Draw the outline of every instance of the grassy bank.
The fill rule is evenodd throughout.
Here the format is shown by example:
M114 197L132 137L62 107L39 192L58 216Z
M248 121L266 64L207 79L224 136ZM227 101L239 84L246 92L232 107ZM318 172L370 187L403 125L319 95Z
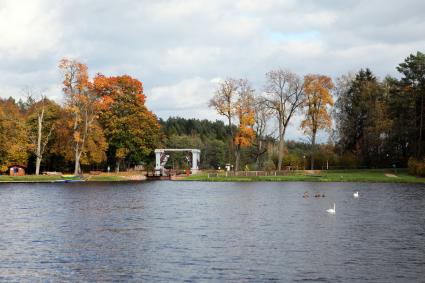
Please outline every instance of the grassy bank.
M63 180L61 176L52 176L42 175L36 176L36 175L16 176L0 175L0 182L51 182L61 180Z
M26 183L31 182L54 182L68 180L80 180L82 178L69 175L62 176L60 175L53 176L41 175L38 176L34 175L18 176L0 175L0 183L4 183L17 182L15 183L24 182ZM84 175L83 179L86 181L105 182L127 181L132 180L130 176L121 175L117 174L111 174L107 175L106 173L99 175Z
M124 181L128 181L128 179L123 176L117 175L96 175L92 176L87 176L86 180L89 181L107 182Z
M388 170L384 170L376 169L370 170L364 169L366 170L337 170L321 171L316 174L309 174L302 171L295 172L285 176L250 176L246 177L242 176L232 177L227 177L220 173L217 177L208 177L208 173L201 173L182 178L183 180L192 181L222 181L239 182L244 181L248 182L259 181L269 181L274 182L295 181L324 182L372 182L395 183L425 183L425 178L419 178L414 176L408 175L405 170L397 170L396 172Z

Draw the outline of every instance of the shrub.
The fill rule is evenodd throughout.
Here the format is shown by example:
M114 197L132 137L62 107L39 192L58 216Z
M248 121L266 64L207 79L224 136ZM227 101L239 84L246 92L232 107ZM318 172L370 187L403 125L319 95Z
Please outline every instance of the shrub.
M356 156L352 153L344 153L341 158L340 161L340 166L345 168L352 169L357 168L358 166L358 162Z
M416 159L415 159L412 157L410 157L408 161L408 173L412 175L415 175L416 173Z
M422 160L418 160L412 157L408 159L408 170L409 174L419 176L425 177L425 158Z
M265 171L271 171L276 170L276 167L273 161L274 160L268 159L270 160L266 160L263 165Z

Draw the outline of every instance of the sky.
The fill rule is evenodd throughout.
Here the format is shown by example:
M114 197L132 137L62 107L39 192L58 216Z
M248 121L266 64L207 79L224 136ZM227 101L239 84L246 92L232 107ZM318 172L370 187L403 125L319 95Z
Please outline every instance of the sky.
M142 81L147 99L147 105L158 117L165 118L176 116L214 120L220 118L207 104L213 95L219 81L229 77L250 79L258 94L264 89L264 73L277 68L288 69L302 76L311 73L325 74L333 78L368 67L379 77L383 78L387 75L397 76L396 66L410 54L425 50L425 0L394 1L390 0L320 0L230 0L207 1L197 0L166 1L158 0L61 0L0 0L0 97L23 97L22 89L27 86L41 90L50 98L60 102L63 98L61 91L61 75L58 68L58 61L65 57L75 59L87 65L91 75L99 73L109 76L127 74ZM299 126L300 116L296 116L287 133L287 138L302 140L303 136Z

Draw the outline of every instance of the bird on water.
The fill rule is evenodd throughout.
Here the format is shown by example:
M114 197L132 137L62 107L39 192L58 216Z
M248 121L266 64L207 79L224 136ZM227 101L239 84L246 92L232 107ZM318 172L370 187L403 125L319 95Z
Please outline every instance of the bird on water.
M335 204L334 202L333 207L334 208L330 208L326 210L327 212L331 214L335 214L336 213Z

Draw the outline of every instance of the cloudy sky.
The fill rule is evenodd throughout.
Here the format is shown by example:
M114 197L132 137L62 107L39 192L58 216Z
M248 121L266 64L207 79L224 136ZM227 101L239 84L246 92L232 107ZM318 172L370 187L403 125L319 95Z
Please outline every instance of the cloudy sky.
M21 90L24 86L32 86L45 91L49 97L60 101L62 96L60 88L61 77L57 67L59 60L64 57L74 58L87 64L92 74L100 72L106 75L128 74L141 80L144 84L148 106L160 117L178 116L214 119L219 117L206 105L221 77L248 78L259 92L264 85L264 73L278 67L290 69L299 74L320 73L334 77L369 66L380 78L388 74L396 76L395 66L411 53L425 50L425 0L394 1L390 0L333 0L259 0L210 1L194 0L169 1L155 0L65 0L61 1L39 0L0 0L0 97L22 97ZM295 120L287 137L300 138L299 124Z

